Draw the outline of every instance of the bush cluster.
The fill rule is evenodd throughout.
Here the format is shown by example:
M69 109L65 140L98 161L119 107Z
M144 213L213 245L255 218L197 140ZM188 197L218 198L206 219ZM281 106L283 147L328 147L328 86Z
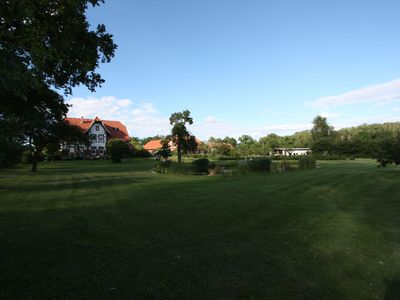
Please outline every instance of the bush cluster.
M312 169L316 168L316 159L314 157L310 156L302 156L299 160L299 169L305 170L306 169Z
M250 160L242 160L238 162L237 166L240 173L259 172L267 172L271 171L272 162L270 158L254 158Z
M299 160L301 156L302 155L283 156L285 155L275 155L271 158L274 160Z
M153 168L153 170L154 172L163 174L168 173L168 170L170 166L171 162L172 161L159 161Z
M179 163L168 160L169 161L160 161L153 167L153 171L158 173L167 174L185 175L204 174L208 174L209 163L209 159L200 159L194 160L191 164L185 163Z
M119 139L112 139L107 142L107 151L111 156L112 162L115 163L121 163L123 157L127 156L129 153L129 148L127 143Z
M313 157L317 160L346 160L348 159L353 160L355 159L354 156L350 156L335 154L313 154Z
M150 152L144 149L135 149L133 152L133 157L142 157L144 158L151 157L151 156Z
M208 159L206 158L201 158L196 160L195 160L190 164L192 164L193 172L196 174L208 174L209 164L210 163Z
M245 159L244 157L240 156L225 155L215 154L210 154L209 157L214 160L224 161L227 160L238 160Z

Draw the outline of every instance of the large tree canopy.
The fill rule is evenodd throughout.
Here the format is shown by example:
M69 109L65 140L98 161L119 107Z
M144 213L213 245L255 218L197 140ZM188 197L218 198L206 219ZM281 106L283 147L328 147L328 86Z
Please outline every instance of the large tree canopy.
M109 62L114 55L116 47L110 34L106 33L105 26L101 23L93 30L86 19L85 12L89 5L96 6L103 2L102 0L6 0L1 2L0 9L0 121L5 124L18 123L21 127L13 134L25 136L34 153L41 149L59 133L58 126L63 126L62 121L69 109L63 99L55 90L63 90L65 94L71 94L73 87L81 84L93 91L104 82L97 70L100 62Z
M98 0L71 0L67 1L59 0L11 0L2 2L0 8L0 91L14 93L27 85L35 87L35 81L38 80L56 88L64 89L66 93L71 93L71 88L80 84L87 86L92 91L104 81L96 71L100 62L109 62L113 56L116 48L111 35L107 33L103 24L98 24L96 30L91 30L85 14L89 4L96 6L104 1Z

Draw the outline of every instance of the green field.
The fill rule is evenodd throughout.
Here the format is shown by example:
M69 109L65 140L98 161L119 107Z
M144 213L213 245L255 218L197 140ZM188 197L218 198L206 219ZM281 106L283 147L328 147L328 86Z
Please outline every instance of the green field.
M166 299L223 299L399 299L400 291L400 168L392 166L385 169L378 169L375 162L368 160L320 163L320 168L313 170L224 177L220 176L178 176L155 174L149 172L155 161L133 159L125 161L120 165L105 161L50 162L39 164L39 174L30 174L28 165L0 171L0 299L121 299L159 298Z

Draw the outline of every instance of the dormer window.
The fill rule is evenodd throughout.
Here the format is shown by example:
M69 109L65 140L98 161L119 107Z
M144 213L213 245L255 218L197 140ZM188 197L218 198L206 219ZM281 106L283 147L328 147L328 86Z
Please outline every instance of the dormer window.
M96 125L95 128L96 131L99 131L99 125Z

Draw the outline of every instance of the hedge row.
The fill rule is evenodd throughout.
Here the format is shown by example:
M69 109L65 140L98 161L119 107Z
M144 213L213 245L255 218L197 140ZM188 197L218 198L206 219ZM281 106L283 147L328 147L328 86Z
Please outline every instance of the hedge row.
M226 163L211 162L206 158L202 158L194 160L190 163L180 163L169 161L161 161L152 169L158 173L163 173L187 175L204 175L212 171L213 174L222 174L228 171L244 174L257 172L270 172L271 170L280 172L283 171L288 171L294 169L299 169L303 170L308 169L312 169L316 167L316 161L314 157L310 156L302 156L297 161L289 160L273 161L269 158L255 158L247 160L243 160Z

